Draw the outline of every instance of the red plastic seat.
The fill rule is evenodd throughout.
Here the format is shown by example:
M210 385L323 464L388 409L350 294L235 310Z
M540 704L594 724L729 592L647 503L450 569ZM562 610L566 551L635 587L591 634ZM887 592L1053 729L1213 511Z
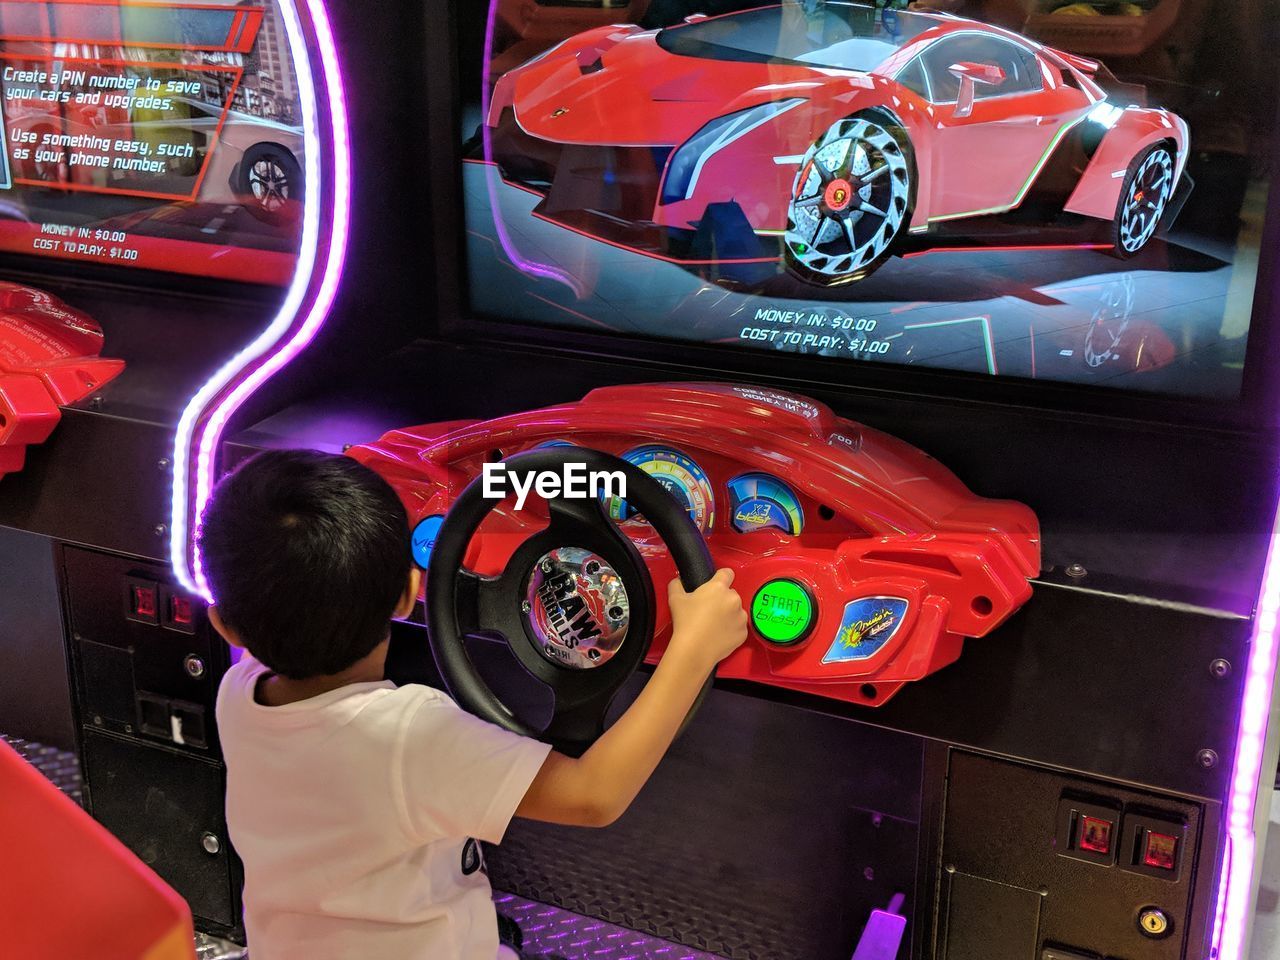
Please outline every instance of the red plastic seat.
M188 904L123 845L6 744L0 742L0 845L3 867L0 871L0 956L38 960L190 960L195 957L192 921Z

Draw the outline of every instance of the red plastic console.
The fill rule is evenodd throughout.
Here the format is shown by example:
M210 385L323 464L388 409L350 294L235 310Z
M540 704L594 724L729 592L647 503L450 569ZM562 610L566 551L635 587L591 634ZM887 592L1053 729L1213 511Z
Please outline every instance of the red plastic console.
M764 388L709 384L663 384L598 388L581 401L491 420L440 423L391 431L375 443L353 448L349 454L388 478L406 504L412 524L446 513L453 499L489 462L551 442L575 444L622 455L642 445L662 444L697 463L715 503L701 519L716 564L736 569L736 586L749 606L764 585L780 578L801 585L814 602L812 626L801 639L781 645L754 631L747 644L720 666L719 674L859 703L879 705L905 685L948 665L960 655L964 638L986 636L1031 596L1029 580L1040 571L1039 526L1033 511L1018 503L978 498L938 461L898 439L835 415L827 406L800 396ZM543 504L516 513L510 500L494 512L473 541L466 565L480 574L497 574L520 542L547 522ZM789 486L800 531L776 525L752 528L749 515L726 516L732 482L763 474ZM633 520L624 523L660 587L675 574L670 559L645 523ZM649 659L659 658L670 633L663 589L658 589L658 633Z
M101 358L103 331L89 316L70 307L46 292L19 284L0 282L0 477L22 469L27 446L44 442L60 420L60 407L74 403L119 374L125 365L121 360Z

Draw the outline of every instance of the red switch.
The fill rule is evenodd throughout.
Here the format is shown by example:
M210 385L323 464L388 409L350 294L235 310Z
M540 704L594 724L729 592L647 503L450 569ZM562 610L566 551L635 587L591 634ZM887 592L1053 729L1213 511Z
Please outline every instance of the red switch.
M1178 839L1174 836L1153 831L1147 831L1144 841L1142 862L1144 866L1171 871L1175 869L1176 863Z
M1112 821L1082 814L1080 822L1080 829L1078 845L1080 849L1100 854L1109 854L1111 850L1113 825Z
M193 635L196 631L196 622L199 611L197 604L191 597L166 584L161 584L159 594L160 606L163 612L161 624L165 628Z
M156 591L155 586L138 584L133 584L133 616L141 620L156 622Z

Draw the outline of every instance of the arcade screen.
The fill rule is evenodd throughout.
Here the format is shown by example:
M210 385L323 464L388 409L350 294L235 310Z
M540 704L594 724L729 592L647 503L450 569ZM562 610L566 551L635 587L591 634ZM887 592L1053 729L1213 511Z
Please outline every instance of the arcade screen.
M1212 4L1159 0L931 0L924 2L816 0L489 0L459 5L462 166L471 314L504 321L1005 376L1094 384L1158 394L1229 399L1240 394L1273 158L1278 28L1262 0Z
M300 232L304 158L298 84L282 14L275 0L187 0L181 3L135 3L115 0L0 0L0 251L280 285L292 279Z

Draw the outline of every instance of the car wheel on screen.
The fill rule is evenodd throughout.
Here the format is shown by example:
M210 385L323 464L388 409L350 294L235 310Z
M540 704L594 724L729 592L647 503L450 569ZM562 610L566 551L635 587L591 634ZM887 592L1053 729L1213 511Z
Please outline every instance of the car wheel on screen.
M793 186L784 245L788 266L795 275L810 283L829 286L860 280L874 271L888 257L908 218L912 197L912 163L904 131L887 116L877 112L866 112L835 122L805 153Z
M1134 280L1132 274L1125 272L1117 280L1104 285L1086 332L1082 355L1087 367L1097 369L1120 359L1123 341L1133 313L1135 302Z
M251 212L265 219L275 221L288 218L292 212L298 209L303 197L302 174L301 167L290 151L276 144L258 143L246 150L238 168L236 191L243 199Z
M1123 260L1137 255L1153 237L1166 210L1174 188L1175 164L1171 148L1165 142L1148 147L1131 164L1122 186L1113 227L1113 253Z

